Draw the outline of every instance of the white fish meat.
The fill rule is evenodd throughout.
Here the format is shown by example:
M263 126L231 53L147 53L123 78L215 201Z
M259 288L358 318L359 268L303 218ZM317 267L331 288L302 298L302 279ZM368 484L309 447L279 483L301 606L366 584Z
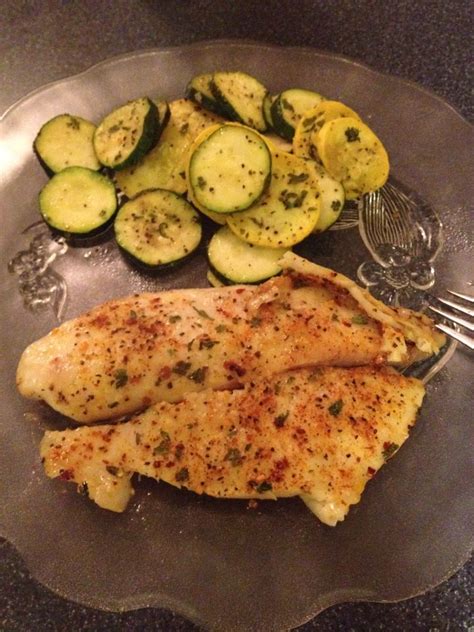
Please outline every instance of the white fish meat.
M358 503L366 484L406 440L424 396L424 387L418 379L405 377L388 367L299 369L246 385L242 390L192 393L178 403L159 403L126 423L46 432L41 444L41 456L47 475L76 483L81 491L103 508L119 512L125 509L133 493L132 474L137 473L203 494L224 498L274 499L280 497L299 496L323 523L333 525L344 519L351 505Z
M31 345L24 351L17 370L17 383L20 393L27 397L42 400L58 411L80 423L89 423L133 413L159 401L179 402L187 393L210 389L232 389L249 382L264 379L276 373L307 366L355 366L373 364L405 364L437 352L445 340L427 317L408 310L388 308L343 275L288 253L282 258L283 274L257 286L235 286L220 288L175 290L153 294L142 294L108 302L75 319L65 323Z

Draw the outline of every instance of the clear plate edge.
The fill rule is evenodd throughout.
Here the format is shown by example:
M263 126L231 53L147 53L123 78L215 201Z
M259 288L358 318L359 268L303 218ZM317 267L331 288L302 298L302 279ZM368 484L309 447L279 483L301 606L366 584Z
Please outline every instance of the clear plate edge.
M335 59L346 64L356 66L365 72L400 82L417 90L423 94L440 102L451 109L453 113L465 123L472 125L456 106L430 89L423 86L412 80L375 69L360 61L350 57L329 51L306 46L287 46L247 39L224 39L203 40L191 43L173 46L145 48L119 54L98 62L77 73L64 76L35 88L12 103L0 116L0 124L2 124L11 112L21 106L24 102L57 85L78 79L86 75L118 62L126 61L133 58L197 48L212 48L222 46L236 46L253 47L262 49L283 50L297 50L304 54L326 58Z

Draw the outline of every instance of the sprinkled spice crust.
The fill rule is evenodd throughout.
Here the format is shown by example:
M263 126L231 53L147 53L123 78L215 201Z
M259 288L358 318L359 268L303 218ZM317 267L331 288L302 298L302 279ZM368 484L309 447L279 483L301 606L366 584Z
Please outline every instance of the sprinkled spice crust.
M243 390L195 393L174 404L160 403L128 422L115 426L101 426L46 433L41 446L41 454L47 475L78 483L81 491L103 507L115 511L123 511L132 494L131 475L136 472L202 494L223 498L273 499L280 497L299 496L324 523L332 525L343 519L352 504L357 503L366 484L406 439L422 401L424 389L420 381L402 376L389 368L366 367L301 369L247 384Z

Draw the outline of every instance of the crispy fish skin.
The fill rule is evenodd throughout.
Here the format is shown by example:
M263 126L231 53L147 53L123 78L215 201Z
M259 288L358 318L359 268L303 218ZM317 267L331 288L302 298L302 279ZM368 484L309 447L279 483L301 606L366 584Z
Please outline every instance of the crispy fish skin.
M370 302L354 283L330 270L306 262L299 271L294 267L305 261L294 255L285 255L290 266L282 276L274 278L259 286L235 286L222 288L174 290L157 294L143 294L109 302L55 329L48 335L30 345L22 355L17 371L17 387L24 396L45 401L53 408L80 423L90 423L133 413L159 401L180 401L187 393L210 389L231 389L250 381L265 378L275 373L306 366L352 366L389 363L399 364L408 361L414 345L400 324L397 313L374 299ZM407 311L406 322L418 326L419 317ZM428 336L432 328L427 318L422 324Z
M323 523L333 525L344 519L351 505L357 503L366 484L389 457L393 455L407 438L424 396L424 387L418 379L405 377L388 367L304 369L289 372L255 384L248 384L243 390L192 393L179 403L159 403L130 421L117 425L107 425L46 432L40 450L46 475L77 483L100 507L119 512L124 510L133 492L131 477L135 472L202 494L225 498L274 499L280 497L299 496Z

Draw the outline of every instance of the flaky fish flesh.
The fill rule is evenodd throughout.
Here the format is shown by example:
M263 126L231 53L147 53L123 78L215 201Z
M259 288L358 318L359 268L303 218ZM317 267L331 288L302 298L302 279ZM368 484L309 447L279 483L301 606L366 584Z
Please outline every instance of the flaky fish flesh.
M142 294L108 302L75 319L65 323L28 347L22 355L17 372L18 390L26 397L43 400L56 410L81 423L89 423L134 413L160 401L177 402L190 392L236 388L246 383L267 378L276 373L307 366L350 366L392 364L399 365L437 353L444 340L427 317L408 310L389 308L341 274L311 263L288 252L282 260L283 273L259 286L236 286L220 288L175 290L152 294Z
M424 396L424 387L418 379L405 377L388 367L298 369L256 383L247 383L242 390L213 392L208 390L187 395L180 403L159 403L126 423L46 432L41 444L41 456L47 475L76 483L80 489L101 507L120 512L125 509L133 492L131 478L135 472L202 494L225 498L273 499L298 495L323 523L333 525L344 519L351 505L359 501L365 485L406 440Z

